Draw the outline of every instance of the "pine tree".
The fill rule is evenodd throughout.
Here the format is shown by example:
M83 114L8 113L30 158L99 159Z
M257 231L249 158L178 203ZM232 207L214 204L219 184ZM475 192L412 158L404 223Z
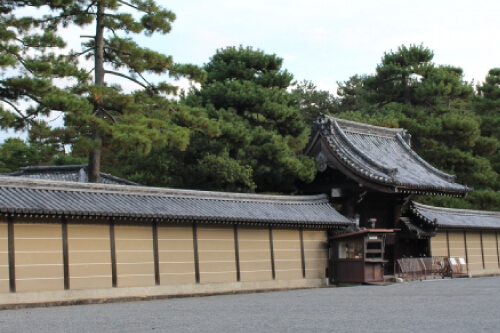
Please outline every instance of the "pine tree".
M375 75L366 77L364 84L368 89L370 93L367 97L369 101L379 107L391 102L396 102L406 104L411 104L414 100L414 92L421 80L434 66L432 62L434 55L432 51L422 45L410 45L409 47L402 45L395 51L391 51L383 55L381 64L377 65L376 71Z
M482 96L495 96L487 92L495 90L493 85L485 83L483 92L479 86L479 96L475 97L472 85L464 80L462 68L433 64L433 52L422 45L418 46L399 46L398 51L385 54L374 75L364 76L355 76L350 80L339 86L340 117L382 126L401 127L407 129L412 136L412 148L428 162L444 171L457 175L457 182L466 184L476 189L468 197L466 203L451 199L427 198L425 202L465 208L495 209L499 194L495 191L498 174L492 153L497 151L498 143L490 133L499 127L494 125L494 129L485 129L499 119L498 112L492 105L492 101ZM495 82L493 74L490 82ZM481 121L481 115L486 117Z
M310 125L305 123L300 113L298 98L286 89L292 86L293 76L287 71L282 69L282 59L275 55L267 54L262 51L240 46L218 50L206 65L207 79L198 90L193 91L185 98L187 104L206 108L210 118L216 120L221 134L211 139L197 139L206 142L194 155L206 160L205 166L224 162L237 167L245 174L251 169L252 178L258 192L288 192L293 190L293 184L296 179L311 181L315 174L316 168L313 160L299 154L307 142ZM247 187L245 191L251 191L252 187Z
M2 51L0 66L17 74L0 81L0 98L10 107L1 109L0 126L21 129L40 115L47 115L53 111L65 112L65 124L72 127L79 135L78 145L89 152L89 181L98 183L103 140L108 145L147 154L154 145L172 144L181 149L186 148L189 138L189 130L178 123L189 123L193 126L204 126L206 119L194 119L186 109L181 110L166 97L178 88L167 82L152 83L148 76L153 74L176 79L183 77L194 80L203 80L204 72L195 66L175 64L171 57L138 45L132 37L141 34L148 36L168 33L175 18L173 13L159 6L152 0L99 0L93 1L87 0L33 1L13 2L4 3L0 9L4 15L0 22L0 47ZM58 34L70 25L91 28L95 32L84 41L82 51L67 51L65 42ZM137 84L138 90L131 93L124 93L119 85L110 85L108 78L117 77ZM17 17L15 11L29 7L46 14L40 17ZM94 62L91 70L80 65L77 60L83 57ZM61 78L68 79L65 87L59 88L54 81ZM32 106L23 109L21 100L29 100Z
M490 157L494 169L500 176L500 68L495 68L490 70L484 83L477 86L478 93L473 100L473 108L476 114L480 117L481 123L480 127L482 135L487 139L482 142L481 150L485 155ZM500 191L500 179L497 179L495 186L496 191Z

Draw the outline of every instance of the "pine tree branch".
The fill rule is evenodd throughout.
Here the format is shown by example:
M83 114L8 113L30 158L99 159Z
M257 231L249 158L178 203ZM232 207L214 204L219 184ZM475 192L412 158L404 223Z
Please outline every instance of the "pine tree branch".
M79 53L71 54L69 58L69 59L73 59L77 57L81 56L93 50L95 48L89 48Z
M137 75L141 77L142 81L143 79L149 87L150 87L154 86L146 80L142 74L134 70L134 71Z
M62 20L64 19L68 19L75 16L84 14L89 15L94 15L93 13L87 12L79 12L77 13L73 13L65 15L62 15L47 17L45 19L41 19L33 20L34 23L42 25L48 23L58 23Z
M141 86L146 89L151 89L152 87L145 84L131 77L118 72L111 71L107 70L104 70L105 74L109 74L117 76L122 77L131 81Z
M142 11L143 13L143 11L139 9L140 8L130 3L126 2L122 0L118 0L118 4L119 3L126 6L130 7L138 11Z
M29 48L44 48L55 47L59 47L57 46L44 46L36 45L32 45L25 43L22 39L16 38L14 39L19 42L22 46Z
M31 74L36 75L29 67L29 66L25 65L27 64L25 63L23 58L17 54L13 54L26 70L28 70Z
M116 120L114 116L109 113L107 109L103 108L99 109L104 112L104 113L109 116L113 123L116 123Z
M22 111L17 108L13 103L8 100L4 99L0 99L3 102L7 104L18 113L21 118L25 121L30 122L28 123L33 123L33 120L27 116L22 113Z
M90 14L90 9L96 5L96 1L92 1L88 6L86 10L85 9L84 13L89 14ZM92 14L94 14L93 12Z
M113 47L105 46L105 49L108 49L113 51L117 53L118 54L127 55L125 56L130 56L133 54L126 52L124 52L118 49Z

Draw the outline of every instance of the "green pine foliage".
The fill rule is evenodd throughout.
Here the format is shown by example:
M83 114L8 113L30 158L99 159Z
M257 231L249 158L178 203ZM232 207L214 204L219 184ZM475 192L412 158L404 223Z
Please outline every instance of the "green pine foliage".
M293 83L293 76L287 71L282 69L282 59L274 55L267 54L262 51L240 46L227 48L219 50L204 67L207 73L207 79L198 90L192 91L186 98L186 104L206 108L211 119L217 120L221 132L219 136L212 138L216 147L212 154L225 156L239 165L251 168L253 181L258 192L288 192L293 190L293 184L296 179L308 182L314 178L315 172L314 161L299 154L307 142L309 133L309 124L305 124L299 110L299 105L294 95L287 90Z
M245 192L273 192L288 193L295 190L294 184L297 179L308 182L312 181L316 170L314 160L299 154L308 140L310 125L305 123L299 111L299 102L295 95L287 90L293 86L293 76L282 68L282 59L274 55L267 54L262 51L240 46L227 48L219 50L204 67L208 77L199 89L194 89L182 98L182 103L191 108L205 109L211 122L215 126L210 130L197 131L191 134L191 143L183 153L177 153L168 146L155 151L143 162L147 165L159 165L163 168L160 176L153 174L140 162L128 172L129 177L139 182L156 183L176 187Z
M457 182L467 185L475 189L465 200L437 197L423 198L425 202L452 207L499 210L499 146L498 128L500 117L499 107L500 103L500 70L496 69L491 70L484 84L477 87L477 95L470 83L463 80L463 69L445 65L437 65L432 62L434 53L422 45L411 45L407 47L403 45L396 51L391 51L385 54L374 75L354 76L349 80L338 85L339 106L334 114L339 117L389 127L403 127L412 135L412 148L428 162L446 172L457 175Z
M65 126L74 133L75 150L89 155L89 177L91 181L98 181L101 155L104 150L114 147L146 155L156 146L169 145L178 149L185 149L189 141L190 129L206 127L209 122L202 114L192 117L186 109L180 110L177 104L169 99L170 94L177 93L177 87L169 82L183 77L199 82L205 78L205 71L195 66L175 63L172 57L140 46L134 37L140 35L167 34L175 17L174 13L159 6L152 0L132 0L128 1L108 0L91 1L87 0L33 1L8 2L1 7L2 15L0 22L0 66L6 75L0 78L0 100L6 105L0 109L0 126L4 128L25 129L32 125L38 117L56 112L64 113ZM89 29L96 34L84 37L81 50L76 51L67 49L61 33L70 25ZM130 93L123 91L120 85L107 83L113 77L133 83L138 88ZM42 13L39 17L18 17L16 10L30 8ZM82 59L93 61L93 68L84 67ZM167 81L153 82L152 75L159 75ZM185 127L180 123L189 123L191 128Z

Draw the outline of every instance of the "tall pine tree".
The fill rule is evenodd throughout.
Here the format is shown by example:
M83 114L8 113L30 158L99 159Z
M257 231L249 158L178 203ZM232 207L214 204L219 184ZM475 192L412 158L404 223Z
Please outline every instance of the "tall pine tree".
M488 191L495 191L492 187L499 177L492 166L491 152L496 151L496 143L483 129L485 125L478 116L482 98L475 99L472 85L463 79L463 72L461 68L433 64L433 52L422 45L400 46L397 51L386 52L374 75L355 76L348 81L339 85L339 117L380 125L406 128L412 135L412 148L427 161L444 171L457 175L457 181L468 185L478 190L471 193L465 201L436 198L425 199L430 203L466 208L497 209L495 195L490 195ZM491 112L492 117L488 122L493 123L499 117ZM473 97L477 104L475 113L472 104ZM493 87L487 86L486 91Z
M308 139L310 124L305 124L300 114L298 97L287 89L292 86L293 76L282 68L282 58L247 47L229 47L218 51L204 67L208 77L199 89L194 89L182 100L187 105L206 109L211 120L217 124L217 130L212 133L200 132L193 133L192 144L182 155L161 149L147 159L169 171L168 176L161 179L153 174L140 171L149 169L145 164L154 165L145 161L136 167L136 180L158 181L165 185L203 189L250 192L289 192L294 191L294 180L311 181L315 174L316 168L313 160L300 154Z
M167 82L152 83L148 75L154 74L175 79L183 77L194 80L203 80L204 72L196 66L175 64L172 57L138 45L133 36L168 33L175 18L173 13L159 6L152 0L77 0L47 1L5 1L0 8L3 15L0 24L0 66L10 75L0 81L0 99L8 106L1 109L0 126L21 129L38 117L56 111L65 112L65 124L74 128L79 135L79 145L89 152L89 181L98 182L103 141L112 147L135 150L146 155L154 145L163 145L167 143L182 149L186 148L189 138L189 128L179 125L202 126L207 122L201 117L193 117L187 108L180 108L166 97L178 88ZM70 24L90 29L92 33L87 36L81 51L68 51L61 34ZM124 93L118 84L108 84L112 76L134 83L139 88L131 93ZM19 9L33 8L42 16L30 17L19 17ZM83 57L94 62L90 68L82 67L77 61ZM22 101L30 102L27 107ZM62 78L67 80L54 82Z

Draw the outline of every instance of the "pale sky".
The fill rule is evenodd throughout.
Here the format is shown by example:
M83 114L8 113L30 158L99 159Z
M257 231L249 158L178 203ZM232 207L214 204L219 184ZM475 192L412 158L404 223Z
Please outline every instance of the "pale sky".
M267 53L273 53L284 59L283 68L287 69L299 81L306 79L316 84L320 89L336 93L336 82L348 80L354 74L372 74L385 52L397 49L399 45L422 44L435 52L434 63L463 67L466 80L483 81L489 69L500 66L500 2L491 0L464 1L460 0L409 1L401 0L354 0L348 1L326 0L257 0L249 1L227 0L157 0L159 4L173 11L177 16L170 34L163 36L157 35L143 40L142 45L173 56L176 62L204 65L218 48L241 45L263 50ZM5 132L0 132L0 143L5 137Z

